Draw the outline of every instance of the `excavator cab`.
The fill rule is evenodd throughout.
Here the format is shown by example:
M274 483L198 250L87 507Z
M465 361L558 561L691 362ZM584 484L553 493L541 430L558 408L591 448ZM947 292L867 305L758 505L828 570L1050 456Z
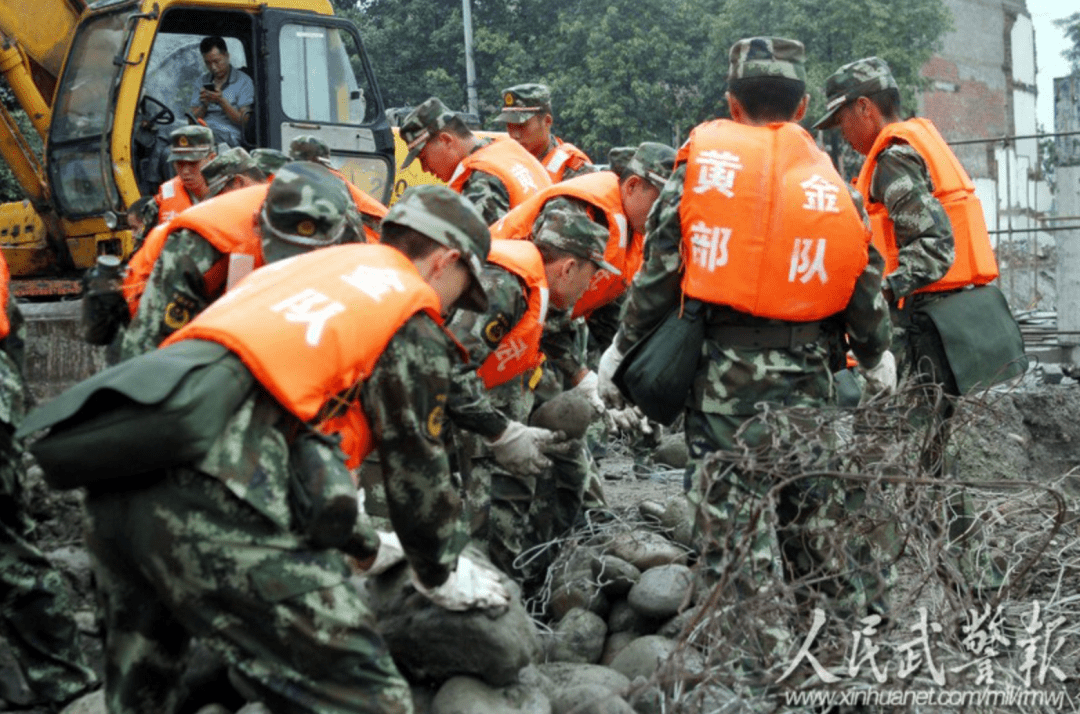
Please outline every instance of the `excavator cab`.
M58 273L90 266L100 253L127 255L132 248L125 210L142 195L151 195L173 172L167 161L169 132L187 122L207 70L198 46L204 37L215 35L225 39L232 68L248 75L254 83L254 104L237 142L246 148L269 147L287 150L290 140L301 133L318 135L331 149L331 162L360 188L384 203L389 200L394 177L394 141L375 78L354 24L334 16L327 0L270 0L256 4L247 0L101 0L87 7L79 17L55 87L48 126L44 168L49 216L43 216L49 234L48 249L16 259L12 274ZM15 246L5 245L6 256Z

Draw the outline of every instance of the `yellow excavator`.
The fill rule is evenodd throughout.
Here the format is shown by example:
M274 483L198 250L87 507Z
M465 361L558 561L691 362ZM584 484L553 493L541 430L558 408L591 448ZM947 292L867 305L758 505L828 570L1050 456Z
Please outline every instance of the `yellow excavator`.
M187 122L205 70L198 44L206 36L224 37L232 65L253 78L256 102L243 131L243 146L283 148L298 134L317 134L331 149L332 163L360 188L383 202L390 201L395 175L395 146L376 81L355 25L335 16L328 0L99 0L88 5L81 0L17 0L0 4L0 73L46 147L40 156L11 113L0 102L0 152L24 191L27 200L0 206L0 247L11 271L16 296L58 296L79 294L78 274L104 253L127 257L133 246L125 210L142 195L151 195L172 173L167 161L169 132Z

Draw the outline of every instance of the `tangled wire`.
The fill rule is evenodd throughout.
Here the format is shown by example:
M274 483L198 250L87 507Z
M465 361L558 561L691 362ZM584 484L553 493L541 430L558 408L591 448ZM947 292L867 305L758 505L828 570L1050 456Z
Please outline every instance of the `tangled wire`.
M893 396L843 410L775 409L763 404L753 423L769 435L764 442L710 455L696 470L690 495L694 522L694 591L687 594L677 650L637 693L653 697L655 712L827 710L821 701L890 705L889 693L924 692L898 701L914 712L945 702L951 710L989 711L1020 706L1026 711L1075 711L1077 663L1080 659L1080 551L1060 484L1021 480L962 481L952 477L950 439L992 408L1001 391L963 400L963 409L946 423L933 417L945 396L924 387L906 386ZM579 544L602 551L621 534L657 524L623 514L589 523L558 542L546 544L560 555L530 602L536 614L549 608L553 583L565 582ZM792 696L808 692L847 695L848 699L810 700ZM1064 702L1034 697L1039 692L1064 692ZM1011 692L1027 699L987 696L986 692Z

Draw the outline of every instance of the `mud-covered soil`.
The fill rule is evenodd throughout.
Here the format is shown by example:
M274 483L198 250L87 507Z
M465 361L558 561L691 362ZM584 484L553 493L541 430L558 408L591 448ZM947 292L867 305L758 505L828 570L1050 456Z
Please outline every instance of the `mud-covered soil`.
M965 404L955 419L953 477L988 484L993 498L984 519L994 520L995 545L1007 554L1012 550L1032 553L1031 542L1041 542L1060 517L1059 532L1026 574L1023 592L1013 593L1018 601L1064 602L1066 614L1075 609L1078 617L1069 626L1080 626L1080 606L1068 605L1080 586L1080 559L1072 552L1080 530L1077 508L1080 495L1080 477L1075 473L1080 465L1080 387L1070 379L1063 384L1030 386L1012 391L995 392ZM80 494L51 492L31 468L25 486L26 504L36 522L35 543L64 570L76 596L76 613L91 660L100 668L100 641L96 627L91 579L81 539ZM662 502L682 492L682 469L656 460L657 453L681 437L669 430L665 438L644 443L624 440L609 443L597 460L610 509L628 512L644 500ZM1080 631L1067 646L1067 676L1074 682L1079 675ZM1015 497L1000 482L1034 482L1046 488L1044 492ZM1051 489L1061 496L1066 512L1060 516Z

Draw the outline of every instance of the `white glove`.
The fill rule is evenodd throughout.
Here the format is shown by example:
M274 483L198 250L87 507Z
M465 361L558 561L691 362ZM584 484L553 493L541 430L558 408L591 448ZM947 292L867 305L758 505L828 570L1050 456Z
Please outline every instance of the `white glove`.
M632 433L639 432L645 435L652 434L653 430L647 418L636 406L628 406L622 409L609 409L606 413L610 426L621 432Z
M502 585L499 573L476 562L463 555L458 558L457 567L443 584L429 589L422 584L414 571L410 570L411 579L415 588L434 603L445 609L455 611L463 611L475 608L490 609L488 608L503 609L508 608L510 599L506 588Z
M562 431L553 431L538 427L530 427L518 421L511 421L505 430L496 440L488 443L497 462L512 473L524 475L536 475L551 465L551 461L542 452L567 441L566 436Z
M377 575L384 572L403 560L405 555L398 536L392 532L381 532L377 532L380 542L380 546L375 559L371 566L364 572L373 575Z
M596 372L590 370L578 383L568 391L572 393L576 393L586 398L593 407L597 415L603 414L606 410L605 402L601 398L598 391L599 380Z
M865 369L860 366L859 370L867 382L864 398L869 398L881 394L888 395L894 393L897 385L897 376L895 358L891 351L885 351L878 365L870 369Z
M598 392L604 403L612 408L617 409L624 407L626 403L622 394L612 381L614 375L625 356L618 348L614 340L601 356L598 366Z

